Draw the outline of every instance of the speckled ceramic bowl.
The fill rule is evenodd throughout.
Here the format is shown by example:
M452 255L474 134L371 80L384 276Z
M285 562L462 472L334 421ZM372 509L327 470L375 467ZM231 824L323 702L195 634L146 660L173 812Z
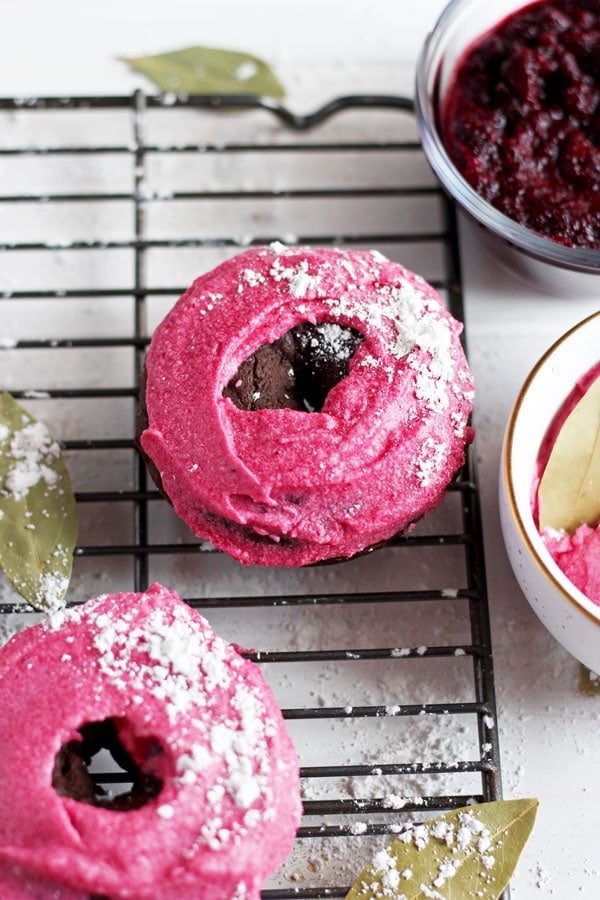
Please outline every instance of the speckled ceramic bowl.
M548 293L562 297L572 291L586 295L600 292L600 250L565 246L532 231L505 215L483 199L458 171L446 150L438 130L438 111L457 65L466 50L477 40L514 12L527 5L528 0L450 0L425 41L417 66L415 100L418 130L424 151L433 170L445 191L463 212L480 226L480 234L502 266Z
M575 657L595 672L600 672L600 607L590 601L568 580L548 553L537 530L532 513L532 486L539 449L550 423L575 384L600 358L600 311L578 324L559 339L536 364L521 389L508 421L501 458L499 497L501 523L505 544L514 573L527 599L542 622L559 642Z

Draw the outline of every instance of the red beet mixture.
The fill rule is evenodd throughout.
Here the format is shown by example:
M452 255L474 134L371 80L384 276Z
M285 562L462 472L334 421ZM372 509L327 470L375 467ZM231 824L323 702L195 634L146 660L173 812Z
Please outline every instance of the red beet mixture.
M600 0L542 0L518 10L469 48L459 63L441 110L441 132L444 143L457 168L480 195L511 218L534 231L565 245L600 249Z

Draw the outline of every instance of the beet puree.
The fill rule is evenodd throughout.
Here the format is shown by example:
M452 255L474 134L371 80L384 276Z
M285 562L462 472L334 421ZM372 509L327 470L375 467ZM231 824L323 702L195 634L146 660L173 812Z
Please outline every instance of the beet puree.
M533 230L565 245L600 249L600 0L541 0L518 10L470 47L459 62L441 110L441 130L443 142L459 171L482 197L511 218Z

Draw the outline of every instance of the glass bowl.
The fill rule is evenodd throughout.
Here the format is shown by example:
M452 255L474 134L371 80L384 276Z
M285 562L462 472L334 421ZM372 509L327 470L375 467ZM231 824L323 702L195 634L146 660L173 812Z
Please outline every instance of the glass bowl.
M556 272L585 273L588 277L585 283L579 280L579 286L600 292L600 250L566 246L534 232L508 217L482 198L457 170L446 151L438 130L438 110L447 90L457 63L470 46L512 13L528 4L522 0L453 0L445 8L425 41L417 66L416 85L416 112L419 135L427 158L442 187L460 209L481 226L500 262L523 275L556 291Z

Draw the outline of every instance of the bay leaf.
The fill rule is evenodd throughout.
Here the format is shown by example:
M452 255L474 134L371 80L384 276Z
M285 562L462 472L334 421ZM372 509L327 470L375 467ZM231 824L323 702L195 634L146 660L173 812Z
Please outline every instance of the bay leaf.
M192 94L249 94L279 98L284 97L285 90L268 64L256 56L244 52L200 46L192 46L187 48L145 57L123 58L133 69L143 74L164 92Z
M11 395L5 392L0 394L0 568L18 592L36 609L49 612L61 605L69 583L78 528L77 509L66 465L59 448L46 427L15 401Z
M540 528L548 527L572 533L583 523L593 526L600 520L600 378L595 380L567 417L557 436L539 485Z
M582 664L580 664L579 671L579 692L588 696L600 695L600 677Z
M412 825L386 848L378 853L357 878L345 900L367 900L432 898L460 900L469 897L497 900L507 885L534 824L538 803L535 798L505 801L496 801L454 810L419 825Z

